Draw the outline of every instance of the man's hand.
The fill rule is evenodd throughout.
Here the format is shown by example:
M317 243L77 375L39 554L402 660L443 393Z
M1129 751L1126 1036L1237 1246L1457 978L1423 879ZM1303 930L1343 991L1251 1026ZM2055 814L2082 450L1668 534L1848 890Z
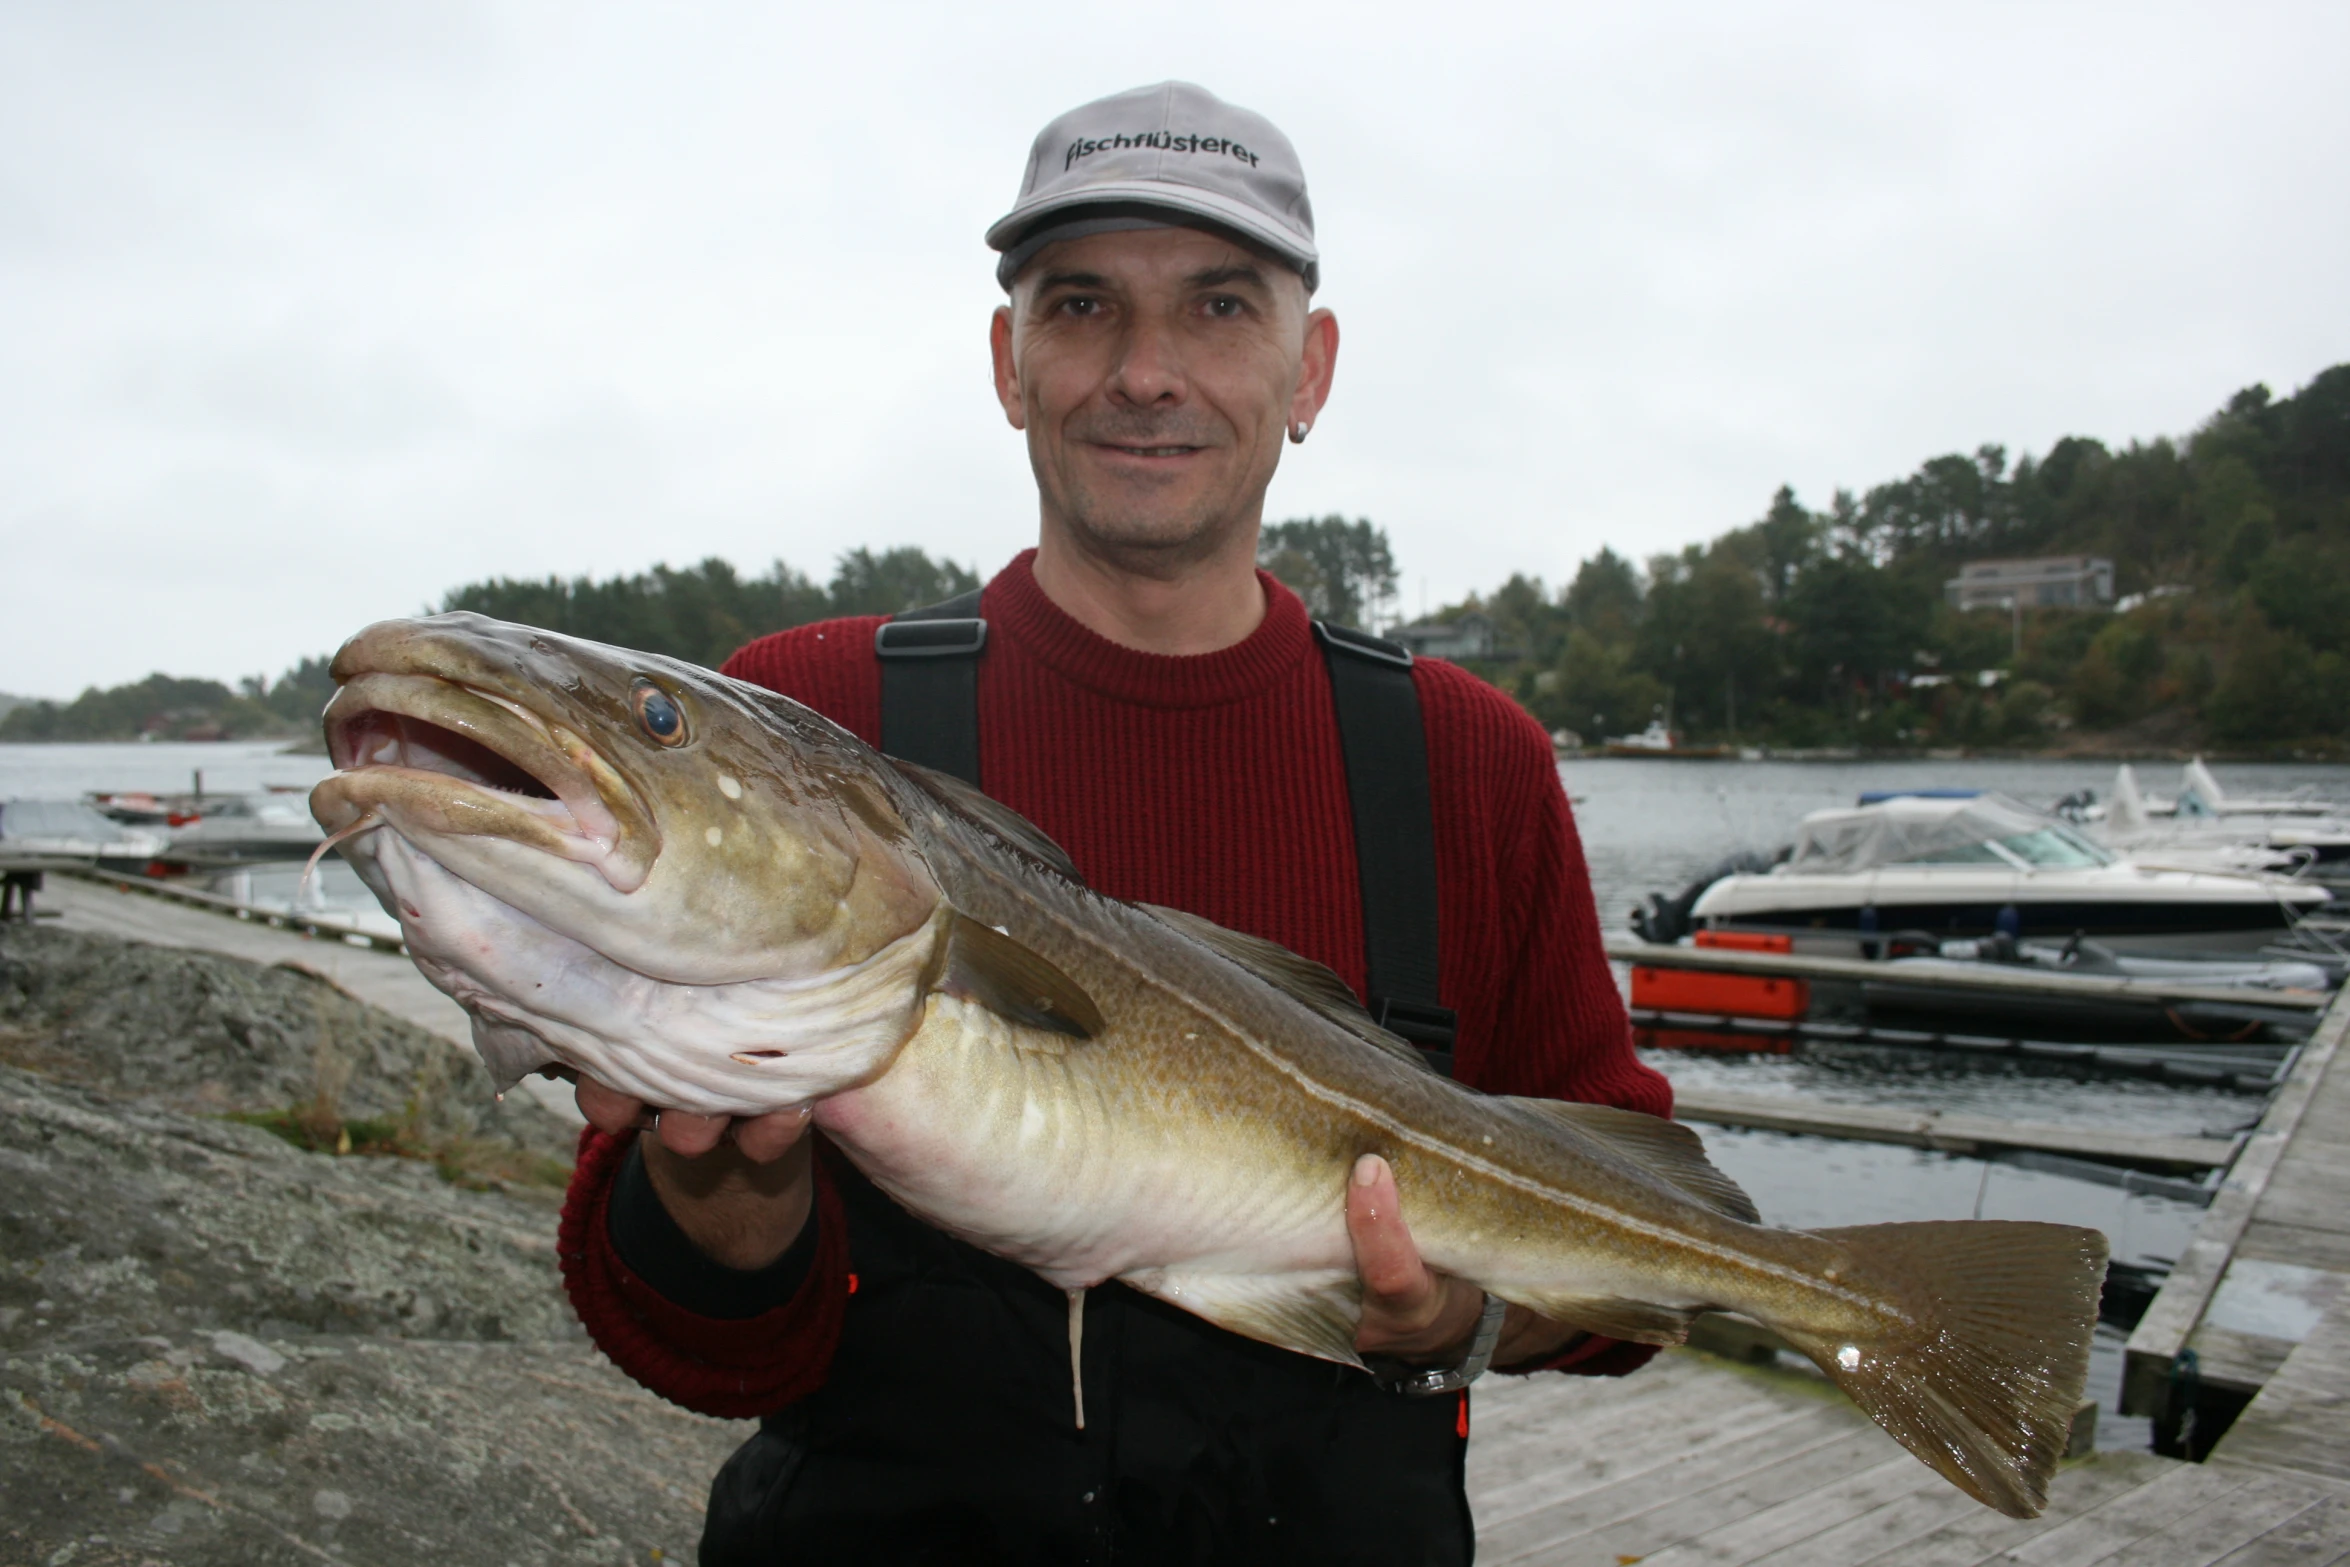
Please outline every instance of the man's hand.
M1365 1155L1356 1162L1347 1191L1346 1220L1364 1293L1355 1346L1359 1353L1384 1355L1416 1363L1440 1365L1457 1363L1466 1353L1483 1308L1483 1292L1471 1284L1426 1268L1402 1215L1392 1170L1379 1155ZM1580 1336L1579 1331L1511 1305L1492 1364L1503 1365L1549 1357Z
M812 1114L804 1107L744 1119L657 1110L590 1077L576 1080L576 1098L581 1114L599 1130L615 1136L646 1128L655 1134L639 1142L652 1188L677 1225L698 1248L723 1266L748 1271L767 1266L786 1251L803 1229L812 1203L811 1150L804 1136Z

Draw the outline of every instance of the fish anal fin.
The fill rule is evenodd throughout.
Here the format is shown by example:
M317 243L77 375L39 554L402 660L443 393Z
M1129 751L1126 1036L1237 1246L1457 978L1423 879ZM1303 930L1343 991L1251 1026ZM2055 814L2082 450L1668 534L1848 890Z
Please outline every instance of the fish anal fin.
M1427 1071L1427 1060L1405 1040L1378 1025L1337 973L1276 943L1229 928L1183 910L1145 903L1140 906L1172 928L1253 974L1374 1047Z
M1286 1274L1229 1274L1153 1269L1122 1276L1127 1285L1240 1335L1296 1352L1349 1365L1362 1364L1353 1345L1361 1310L1361 1282L1353 1270Z
M1686 1343L1690 1327L1703 1310L1665 1307L1628 1298L1514 1290L1494 1292L1550 1320L1574 1326L1592 1334L1631 1342L1668 1346Z
M988 1010L1012 1022L1081 1039L1094 1038L1105 1028L1104 1020L1092 996L1051 962L1018 941L958 912L952 916L939 975L932 988Z
M1535 1098L1513 1098L1502 1101L1516 1108L1566 1124L1578 1132L1605 1141L1622 1154L1704 1206L1727 1217L1750 1223L1760 1223L1760 1214L1745 1191L1709 1162L1700 1136L1685 1124L1615 1107Z
M2012 1517L2037 1517L2082 1399L2107 1252L2105 1238L2097 1231L2053 1224L2004 1221L1945 1221L1889 1224L1815 1232L1848 1252L1847 1276L1893 1297L1899 1311L1877 1316L1890 1327L1874 1335L1772 1321L1765 1323L1808 1356L1886 1431L1970 1496Z

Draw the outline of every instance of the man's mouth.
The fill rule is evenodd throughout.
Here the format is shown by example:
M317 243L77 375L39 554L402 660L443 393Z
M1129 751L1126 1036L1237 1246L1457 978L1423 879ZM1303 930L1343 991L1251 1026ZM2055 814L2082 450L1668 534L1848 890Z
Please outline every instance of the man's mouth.
M1131 457L1150 459L1161 459L1182 457L1200 451L1201 447L1186 445L1142 446L1113 443L1100 443L1107 450Z

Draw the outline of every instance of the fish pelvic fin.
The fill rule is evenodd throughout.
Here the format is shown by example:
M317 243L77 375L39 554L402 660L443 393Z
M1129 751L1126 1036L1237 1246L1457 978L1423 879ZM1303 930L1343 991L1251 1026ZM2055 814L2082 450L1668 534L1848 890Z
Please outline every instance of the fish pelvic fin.
M2063 1453L2082 1397L2107 1254L2106 1239L2098 1231L2054 1224L1998 1221L1952 1221L1889 1224L1814 1232L1850 1250L1856 1282L1861 1276L1898 1302L1899 1327L1875 1341L1769 1322L1784 1338L1808 1355L1860 1408L1919 1458L1974 1498L2014 1518L2035 1517L2044 1509L2049 1478Z
M1353 1343L1361 1312L1361 1280L1351 1269L1279 1275L1196 1272L1152 1268L1121 1276L1130 1287L1205 1319L1226 1330L1288 1350L1352 1366L1362 1365Z
M1708 1161L1701 1137L1686 1124L1611 1106L1535 1098L1508 1098L1501 1101L1515 1111L1565 1125L1587 1140L1601 1142L1706 1208L1744 1223L1760 1223L1759 1211L1745 1191Z
M932 988L991 1011L1011 1022L1084 1040L1097 1036L1106 1025L1093 997L1052 963L1023 944L957 911L951 918L939 973Z

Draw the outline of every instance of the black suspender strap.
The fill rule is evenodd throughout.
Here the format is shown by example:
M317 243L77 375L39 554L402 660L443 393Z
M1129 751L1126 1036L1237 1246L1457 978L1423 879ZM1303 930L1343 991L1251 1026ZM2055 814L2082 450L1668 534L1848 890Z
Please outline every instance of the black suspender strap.
M881 750L885 753L953 776L980 787L977 665L986 642L987 624L978 614L982 590L976 589L940 603L904 612L876 628L875 647L882 671Z
M1451 1076L1456 1015L1439 1002L1438 888L1425 736L1408 650L1395 643L1349 628L1318 621L1313 625L1328 667L1348 782L1363 910L1369 1011L1379 1023L1420 1049L1434 1071Z
M1318 622L1313 626L1328 668L1347 778L1363 911L1368 1007L1375 1020L1419 1049L1434 1071L1450 1076L1457 1016L1439 1001L1438 894L1425 736L1407 649L1357 630ZM875 648L882 668L882 751L980 785L977 668L987 634L976 590L935 605L906 612L876 628Z

